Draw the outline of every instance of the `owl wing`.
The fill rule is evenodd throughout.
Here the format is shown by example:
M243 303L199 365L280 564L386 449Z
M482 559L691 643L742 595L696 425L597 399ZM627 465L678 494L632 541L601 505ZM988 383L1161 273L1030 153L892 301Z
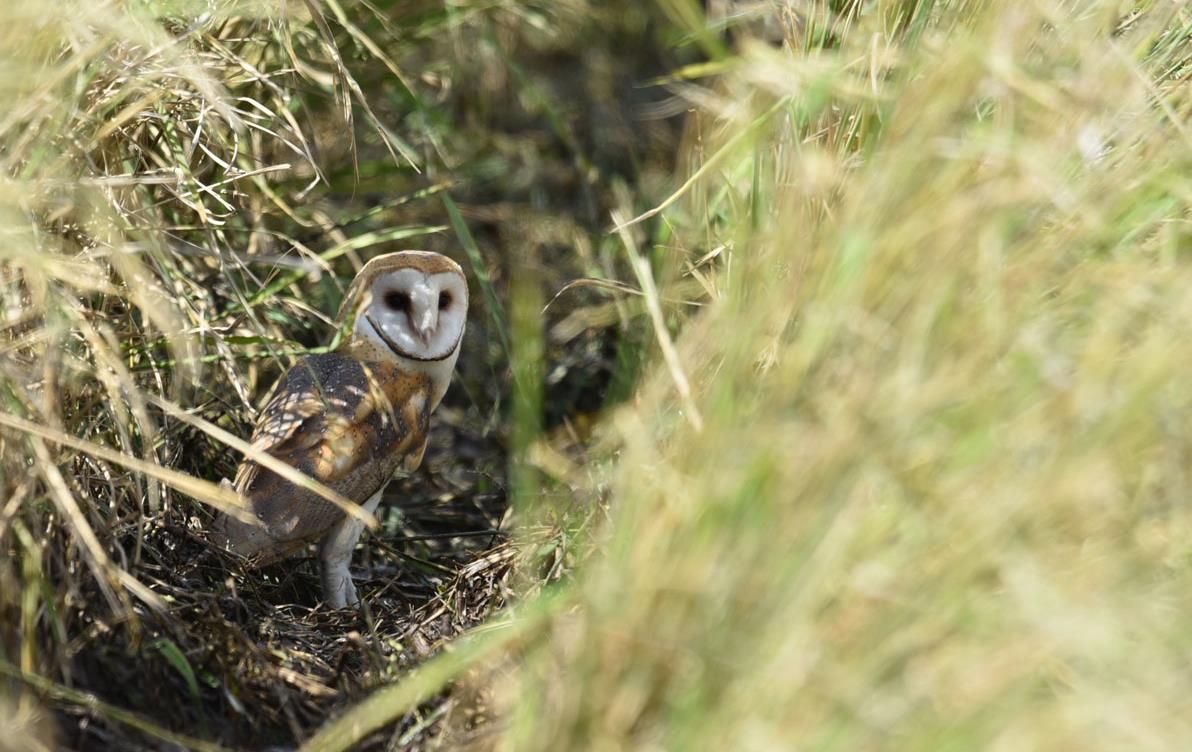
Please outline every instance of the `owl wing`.
M261 414L251 440L251 448L272 455L359 504L384 486L400 464L411 471L420 464L426 442L429 420L429 381L417 375L403 374L384 364L366 364L348 356L333 353L306 357L287 372ZM250 508L264 524L262 528L227 519L224 526L228 548L263 563L279 559L326 533L343 518L343 510L314 492L294 484L246 457L238 469L234 486L248 500Z

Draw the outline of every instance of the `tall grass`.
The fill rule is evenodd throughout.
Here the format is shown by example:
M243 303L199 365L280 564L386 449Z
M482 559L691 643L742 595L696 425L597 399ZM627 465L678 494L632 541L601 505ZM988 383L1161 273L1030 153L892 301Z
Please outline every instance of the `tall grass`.
M784 52L754 43L686 91L702 107L690 156L692 180L637 222L618 215L627 249L656 237L662 268L697 279L709 300L694 317L656 297L664 324L686 319L669 358L663 329L658 363L631 406L612 414L604 428L616 448L608 523L596 535L596 549L543 629L533 609L494 639L515 641L504 660L487 659L509 724L498 747L506 749L1185 749L1192 741L1188 718L1190 460L1192 392L1187 377L1192 243L1192 18L1181 4L911 3L810 5L789 15ZM385 695L321 733L315 749L339 749L334 736L386 718ZM418 698L408 692L388 697L390 710Z
M196 671L167 632L178 617L177 590L163 584L179 565L186 529L199 530L205 513L192 499L227 509L236 500L211 483L228 474L235 457L209 435L221 427L244 436L259 381L305 347L333 286L294 296L296 279L330 270L329 260L396 236L425 234L420 226L347 239L302 196L324 177L313 154L311 119L352 88L331 35L319 33L319 7L282 15L276 6L224 3L198 8L177 3L13 1L0 10L0 88L7 104L0 123L0 270L5 315L0 358L0 499L0 655L8 689L19 690L17 719L30 716L34 689L67 706L173 739L162 711L157 725L134 716L152 692L145 676L159 660L197 695ZM192 411L184 424L163 419L162 401ZM131 709L105 704L83 690L97 690ZM303 85L325 92L299 98L292 92ZM175 703L175 716L189 714L187 705ZM124 658L106 666L112 652Z
M1192 16L1182 3L915 3L825 4L788 29L789 52L748 45L729 73L699 90L709 144L694 166L720 161L650 224L676 228L665 252L680 269L722 246L720 265L700 269L714 300L682 328L676 365L658 367L633 406L609 419L619 442L610 523L575 586L577 603L523 650L507 697L509 749L1187 749L1190 677L1189 463L1192 432L1187 331L1192 313Z
M35 727L38 702L50 706L68 743L81 746L295 743L355 691L385 681L500 605L510 554L502 547L510 350L503 306L513 269L550 252L562 260L540 277L556 290L583 265L602 275L616 249L599 238L611 182L661 158L669 126L655 124L630 133L617 106L579 122L599 87L626 87L628 72L618 68L572 81L557 80L558 62L580 55L600 66L611 45L580 50L571 42L591 26L631 40L651 33L640 7L590 9L587 3L142 3L15 0L0 7L0 88L7 104L0 120L0 276L4 307L0 356L0 703L15 703L14 723ZM227 435L246 437L261 397L292 359L333 342L329 316L354 270L372 253L412 246L443 250L467 262L480 293L457 386L441 414L423 475L404 484L367 559L377 576L373 614L337 621L315 607L302 567L247 577L202 547L209 508L236 504L212 482L232 474L238 455ZM573 360L555 372L552 426L573 411L575 391L589 396L613 367L578 368L614 338L607 322L581 325L550 346ZM580 316L593 299L581 289L553 310ZM344 658L340 635L365 628L369 641Z
M5 310L0 547L0 658L41 699L192 747L230 738L208 725L239 702L266 717L274 698L212 656L216 638L255 652L170 605L218 581L172 577L155 560L206 514L181 495L226 503L195 479L225 476L231 461L221 444L158 413L163 395L233 432L246 432L256 397L290 356L327 342L324 318L344 276L374 245L416 235L469 259L485 300L470 347L491 365L462 374L463 388L512 409L473 405L474 418L510 434L521 579L496 583L521 598L419 670L407 672L415 633L368 623L380 690L308 739L309 749L468 744L507 749L1188 749L1190 475L1192 443L1185 329L1192 323L1192 14L1179 2L834 1L761 5L716 3L712 31L694 3L661 1L654 10L580 3L381 4L376 14L336 5L225 8L206 16L187 6L16 2L3 10L1 86L15 105L0 123L0 224ZM189 712L106 706L69 686L96 687L74 650L110 633L149 671L136 642L143 631L193 700ZM636 134L591 95L579 113L569 95L673 93L642 108L655 115L689 109L674 180L658 173L659 121ZM666 46L672 67L609 75L623 38ZM560 395L605 386L629 400L593 416ZM360 184L389 195L373 208L314 197ZM342 654L339 622L291 623L327 636L315 659ZM459 180L484 202L427 201ZM305 739L309 705L287 708L292 743ZM519 141L506 132L529 120L538 129ZM463 597L442 588L441 602L452 611ZM261 610L235 626L279 619Z

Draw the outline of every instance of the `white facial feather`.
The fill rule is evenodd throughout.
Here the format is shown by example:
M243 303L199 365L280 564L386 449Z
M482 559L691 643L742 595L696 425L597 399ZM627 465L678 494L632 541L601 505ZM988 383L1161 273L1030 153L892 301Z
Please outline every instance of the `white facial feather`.
M428 274L417 268L408 267L394 269L378 274L359 301L364 309L357 314L354 329L355 337L371 344L376 351L399 362L407 369L428 374L435 384L432 407L436 406L446 390L458 356L467 316L468 298L466 280L456 271L446 271Z
M457 348L466 320L467 296L466 285L459 275L447 272L428 275L414 268L404 268L380 274L371 285L364 315L357 318L357 334L374 340L404 358L423 361L438 361L448 356Z

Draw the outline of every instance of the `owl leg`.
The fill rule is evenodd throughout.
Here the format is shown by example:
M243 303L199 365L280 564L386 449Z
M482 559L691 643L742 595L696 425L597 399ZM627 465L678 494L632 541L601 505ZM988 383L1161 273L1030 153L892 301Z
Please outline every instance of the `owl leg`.
M359 602L357 592L351 578L349 567L353 551L364 527L364 522L356 518L345 515L345 519L333 528L321 547L320 554L322 565L322 581L324 597L329 606L336 609L344 608L349 605L356 606ZM382 497L383 487L363 504L363 509L372 514L376 509Z

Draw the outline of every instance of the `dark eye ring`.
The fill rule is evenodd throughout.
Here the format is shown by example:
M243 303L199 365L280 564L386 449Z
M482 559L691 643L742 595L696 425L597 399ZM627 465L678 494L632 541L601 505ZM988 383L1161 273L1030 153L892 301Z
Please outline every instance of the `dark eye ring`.
M450 306L452 301L452 297L449 292L441 292L438 301L438 306L440 310L445 309Z
M400 291L390 291L383 296L384 304L390 309L396 311L406 311L409 309L410 301L409 295Z

